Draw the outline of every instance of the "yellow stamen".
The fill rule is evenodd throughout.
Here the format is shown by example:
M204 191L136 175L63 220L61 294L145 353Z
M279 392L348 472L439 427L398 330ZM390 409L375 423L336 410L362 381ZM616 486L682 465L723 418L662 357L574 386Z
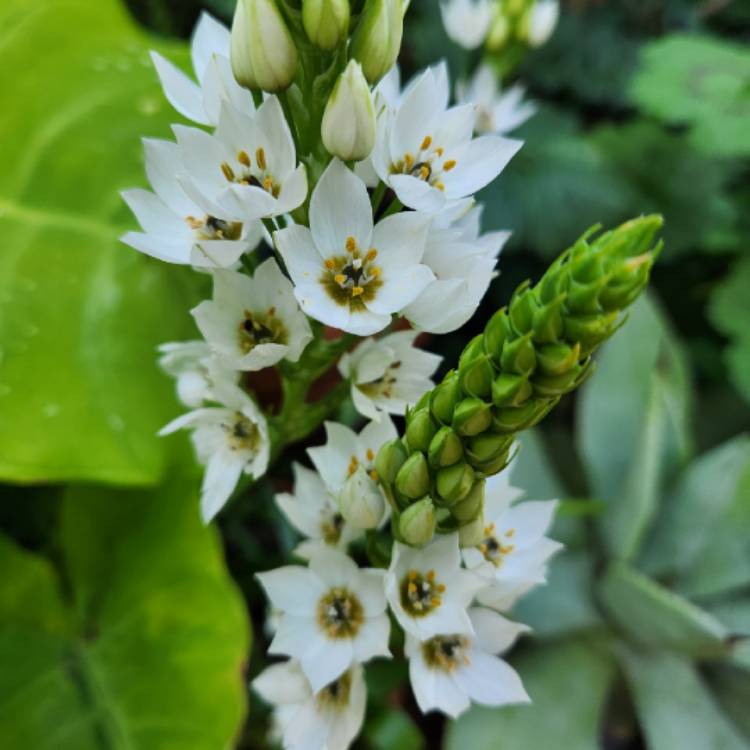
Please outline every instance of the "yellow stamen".
M443 584L439 584L436 588L439 593L441 594L445 592L446 590L446 586Z
M263 181L263 187L266 191L270 192L272 190L273 186L273 179L270 177L266 177Z
M432 137L428 135L424 139L420 147L422 151L429 149L432 143Z
M441 598L437 596L436 596L431 599L431 604L433 608L438 608L441 604Z
M185 220L188 225L189 225L191 229L197 230L204 226L204 223L192 216L187 216Z
M267 166L265 153L263 147L256 149L256 160L261 170L266 170Z
M335 262L331 259L326 259L324 262L325 267L329 270L334 270L335 266Z
M436 149L435 152L439 158L443 156L444 152L444 148L440 147Z
M414 158L411 154L407 153L404 157L404 160L406 167L407 170L410 171L414 165Z
M449 160L444 163L443 167L444 171L448 172L454 169L457 164L457 160Z
M430 175L430 168L424 165L420 167L420 177L423 181L428 179Z
M370 276L374 278L378 278L381 274L381 268L376 266L371 268L370 267L369 272Z
M246 167L251 167L251 161L249 156L247 152L242 149L238 154L237 158L240 164L244 165Z
M346 250L351 253L357 249L357 244L355 238L349 235L346 240Z
M368 448L366 452L366 456L368 460L369 461L373 461L375 457L375 453L372 449Z
M509 530L505 533L505 536L509 538L513 537L515 533L515 529L514 528Z
M409 582L407 586L407 591L410 596L414 596L417 592L417 587L415 583L411 582Z
M375 248L371 248L367 253L366 256L366 260L369 262L374 261L377 256L377 251Z
M346 281L347 277L343 274L336 274L334 277L335 282L340 285L343 285Z
M352 297L356 297L361 296L364 292L364 288L360 286L356 286L352 288Z
M228 163L225 162L221 164L221 168L222 172L227 180L231 182L235 181L235 174L231 167Z
M436 578L436 574L435 570L431 570L426 574L426 578L430 583L434 582L435 578Z
M416 571L412 570L408 572L407 577L409 581L414 581L418 578L418 574Z
M377 471L373 468L369 473L370 478L374 481L377 482L379 478Z
M435 187L441 191L445 191L445 187L444 183L440 182L438 182L433 186Z

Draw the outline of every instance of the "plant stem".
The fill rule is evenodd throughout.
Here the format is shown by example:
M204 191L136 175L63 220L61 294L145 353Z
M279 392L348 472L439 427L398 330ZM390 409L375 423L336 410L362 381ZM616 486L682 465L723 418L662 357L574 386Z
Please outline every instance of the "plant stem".
M387 186L383 181L380 181L377 187L373 193L371 199L373 216L375 216L380 207L386 192Z
M386 218L394 214L399 212L403 208L403 204L401 202L398 198L394 198L394 199L389 206L380 219Z

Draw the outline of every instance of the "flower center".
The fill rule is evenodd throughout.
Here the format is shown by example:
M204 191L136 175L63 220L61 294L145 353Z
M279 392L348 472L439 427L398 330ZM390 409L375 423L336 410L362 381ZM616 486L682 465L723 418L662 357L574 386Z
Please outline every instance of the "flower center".
M458 667L468 665L469 659L467 653L470 647L470 642L468 638L458 635L449 636L435 636L422 644L422 650L425 661L430 668L452 673Z
M340 305L349 307L351 311L361 311L365 309L365 303L374 299L378 288L382 285L381 268L375 263L377 251L374 247L363 254L354 237L347 237L345 255L332 256L325 260L325 269L320 280L328 295Z
M387 398L391 398L394 392L394 388L397 382L397 376L396 371L400 368L402 363L399 361L394 361L388 368L381 378L370 382L358 385L359 390L369 397L381 396Z
M344 709L348 706L350 698L352 683L351 672L345 672L342 676L320 690L316 697L317 704L320 709L332 709L340 711Z
M280 186L268 169L264 148L258 148L255 153L255 161L252 160L247 151L243 150L238 152L234 166L225 161L221 165L221 170L227 181L236 184L258 187L277 198L280 192Z
M406 174L417 178L442 191L446 189L443 180L444 175L454 169L458 162L454 159L443 160L445 149L434 144L432 135L427 135L423 140L418 151L414 154L407 152L402 159L392 164L391 169L391 174Z
M508 555L515 550L515 545L509 543L503 544L495 533L496 527L494 523L484 528L484 540L478 547L487 561L491 562L494 566L499 568L502 564L506 555ZM515 529L510 529L503 534L506 539L512 538L515 533Z
M244 310L244 317L239 326L240 347L244 353L249 353L256 345L271 343L283 344L286 340L286 330L282 322L276 315L276 308L272 307L262 314L248 310Z
M325 520L321 523L321 529L322 537L325 543L331 546L335 545L339 542L345 521L343 517L338 513L332 515L329 519Z
M345 588L333 588L318 603L318 623L326 635L332 639L342 639L355 637L364 621L364 610L357 596Z
M365 455L365 460L360 461L360 459L355 455L351 456L347 471L348 478L349 477L353 476L361 464L365 469L365 470L373 481L378 482L378 474L374 467L374 463L376 455L374 451L370 448L368 448Z
M245 450L248 451L254 451L257 447L260 440L260 433L256 424L251 420L238 411L234 416L233 420L222 425L224 429L228 434L230 448L235 451Z
M446 590L446 586L436 581L436 572L431 570L425 574L412 570L402 580L400 590L402 608L413 617L423 617L440 607L442 601L441 596Z
M184 219L188 225L195 233L196 239L201 240L239 240L242 230L242 224L238 222L228 222L209 215L202 219L198 219L193 216L188 216Z

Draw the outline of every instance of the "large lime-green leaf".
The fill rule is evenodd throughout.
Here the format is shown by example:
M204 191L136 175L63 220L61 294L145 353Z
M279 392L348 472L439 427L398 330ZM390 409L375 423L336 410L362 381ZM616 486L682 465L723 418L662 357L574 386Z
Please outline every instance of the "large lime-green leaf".
M750 52L747 47L722 39L690 34L674 34L653 42L645 47L642 54L641 68L633 80L631 92L636 102L646 111L669 122L692 124L691 137L694 144L707 152L727 156L750 155L750 129L747 122L750 117Z
M162 96L146 53L152 43L134 26L117 0L5 0L0 7L0 64L3 70L3 103L0 118L0 230L4 242L0 258L0 479L22 482L86 479L129 484L157 483L165 465L165 448L153 434L176 412L170 383L155 367L155 347L159 342L189 336L190 273L147 259L118 242L119 235L134 224L117 191L144 183L140 136L166 136L174 114Z
M246 711L242 666L247 651L248 626L240 600L225 571L215 534L199 525L192 482L175 477L167 488L157 491L69 490L63 502L60 541L63 576L48 561L21 550L0 536L0 568L3 572L0 609L0 747L42 750L200 750L228 748Z
M629 559L635 555L656 512L665 481L685 459L689 448L688 430L689 390L686 368L682 354L658 308L646 297L634 306L629 320L598 357L597 371L583 390L578 407L578 440L593 495L609 504L601 519L601 525L609 552L612 556Z

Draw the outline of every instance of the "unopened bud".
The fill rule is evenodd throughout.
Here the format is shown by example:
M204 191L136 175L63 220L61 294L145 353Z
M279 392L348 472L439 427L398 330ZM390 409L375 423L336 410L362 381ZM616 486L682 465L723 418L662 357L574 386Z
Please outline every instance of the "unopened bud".
M492 52L496 52L503 48L510 36L510 24L508 20L502 13L498 13L490 29L486 42L487 48Z
M378 452L375 462L375 469L381 481L387 484L393 484L399 470L407 459L408 455L407 451L400 439L397 438L384 444Z
M490 405L477 398L467 398L460 402L455 409L453 419L453 427L460 435L469 436L473 436L485 431L490 426L492 418Z
M305 32L312 43L325 50L334 50L348 35L350 16L349 0L303 0L302 9L302 18Z
M484 521L483 514L481 514L472 521L460 527L459 532L459 545L463 548L475 547L482 543L484 536Z
M466 463L460 463L453 466L441 469L437 472L437 480L436 484L438 494L445 504L450 505L464 499L468 494L474 484L475 479L474 470Z
M457 403L461 396L461 391L458 373L452 371L447 374L442 382L433 389L430 404L432 412L436 419L445 424L451 424L453 417L453 413Z
M339 507L342 516L355 528L364 530L376 528L382 520L385 512L385 502L382 491L367 473L364 467L360 466L346 481L338 499Z
M432 540L435 532L436 524L435 508L430 498L426 497L410 506L404 511L399 520L399 532L402 539L408 544L414 546L423 546Z
M429 493L430 483L429 471L426 458L420 451L411 455L403 465L396 476L395 483L396 490L405 497L414 500L421 498Z
M443 426L437 432L430 443L428 450L428 457L430 465L436 468L440 468L453 465L459 461L463 456L464 451L461 439L453 429L447 426Z
M293 39L274 0L239 0L235 13L231 36L231 62L234 75L239 84L246 88L271 92L283 91L292 83L297 71L298 55Z
M557 24L559 16L559 4L558 0L538 0L528 14L526 18L526 36L528 43L532 47L538 47L546 43L552 35Z
M537 351L537 355L539 370L545 375L549 375L553 376L560 375L568 371L577 364L580 358L580 344L577 343L572 346L560 343L561 344L549 344L542 347Z
M432 417L428 408L422 408L409 414L407 421L406 436L409 446L413 449L426 452L437 430L437 425Z
M464 524L468 523L483 515L485 496L485 480L480 480L475 483L467 497L450 508L451 515L459 521Z
M322 140L329 153L345 161L360 161L368 157L374 148L376 133L376 117L371 93L360 64L352 59L339 77L326 105L321 128Z
M352 57L360 62L367 80L374 85L395 65L400 49L403 33L403 0L368 0L352 39L351 50Z

